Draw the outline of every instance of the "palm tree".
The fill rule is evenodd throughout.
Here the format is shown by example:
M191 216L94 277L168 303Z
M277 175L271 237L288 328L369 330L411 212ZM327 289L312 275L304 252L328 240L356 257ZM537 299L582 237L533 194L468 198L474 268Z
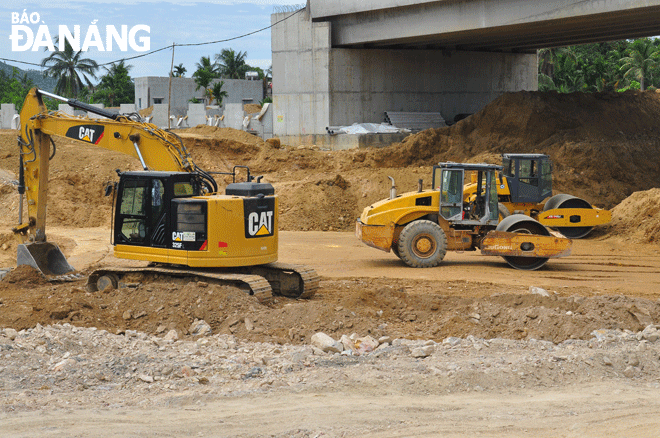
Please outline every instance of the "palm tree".
M224 86L224 81L219 81L214 84L212 90L212 99L215 99L217 105L221 106L222 104L223 99L228 96L228 95L227 91L223 90L222 91L223 84Z
M133 65L125 65L123 59L117 63L113 62L109 67L104 67L106 73L101 79L94 94L95 101L99 102L111 107L118 103L129 103L134 101L135 91L135 87L133 81L129 75L130 68L131 70Z
M83 51L74 51L68 40L65 39L65 46L63 51L58 50L52 53L46 58L41 61L41 67L47 67L44 73L45 76L49 76L58 79L55 88L55 92L70 97L77 97L78 93L84 88L85 84L89 87L93 86L90 77L96 79L96 72L99 67L96 61L88 58L81 58Z
M232 49L223 49L220 54L216 54L216 62L219 64L221 76L232 79L239 79L244 76L249 67L246 65L245 60L247 53L238 51L237 53Z
M208 88L212 80L219 77L218 66L216 63L211 63L210 57L202 56L199 63L196 63L197 70L193 73L192 77L193 77L197 86L196 90L199 90L199 88L204 88L204 92L205 100L208 95L210 90Z
M182 63L174 67L173 72L173 77L184 77L187 70L183 65Z
M556 47L554 48L547 48L539 49L537 53L539 69L539 73L548 77L550 81L554 81L554 76L556 64L559 58L563 56L576 58L570 47Z
M659 65L660 55L658 48L650 38L635 40L628 52L628 56L621 59L623 63L621 67L621 71L626 73L622 76L626 79L630 77L639 81L640 85L640 90L645 90L645 79L651 77L651 70Z

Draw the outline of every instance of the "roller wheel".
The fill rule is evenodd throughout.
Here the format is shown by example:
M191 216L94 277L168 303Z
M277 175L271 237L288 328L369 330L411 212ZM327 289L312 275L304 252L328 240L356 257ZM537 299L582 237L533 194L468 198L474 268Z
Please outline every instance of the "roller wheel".
M496 229L498 231L502 231L525 234L532 234L549 236L550 232L539 222L525 215L519 214L509 216L499 223ZM506 262L513 268L521 270L536 270L543 266L548 260L548 258L503 256Z
M107 287L109 291L110 290L118 288L119 279L116 275L112 273L108 273L103 275L98 278L96 282L96 286L98 291L104 291Z
M398 255L402 261L409 266L422 268L433 267L437 266L443 259L447 250L447 242L445 234L441 227L436 223L426 220L413 221L405 227L401 232L398 243Z
M552 196L544 206L544 211L545 211L557 208L585 208L592 209L593 207L585 200L566 194ZM593 227L586 226L582 226L578 227L556 227L554 228L568 238L573 239L579 239L584 237L592 231Z

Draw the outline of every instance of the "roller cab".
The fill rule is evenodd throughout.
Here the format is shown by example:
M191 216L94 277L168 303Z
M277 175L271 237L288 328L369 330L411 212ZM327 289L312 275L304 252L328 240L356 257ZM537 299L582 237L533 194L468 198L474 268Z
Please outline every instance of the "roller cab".
M552 164L549 156L544 154L502 154L503 171L499 178L498 195L498 200L500 204L500 215L502 219L512 213L524 214L532 217L544 225L558 231L568 238L575 239L585 237L595 226L607 224L611 221L611 212L594 206L582 199L568 194L560 194L553 196L552 181ZM465 195L469 196L472 191L470 184L465 186Z

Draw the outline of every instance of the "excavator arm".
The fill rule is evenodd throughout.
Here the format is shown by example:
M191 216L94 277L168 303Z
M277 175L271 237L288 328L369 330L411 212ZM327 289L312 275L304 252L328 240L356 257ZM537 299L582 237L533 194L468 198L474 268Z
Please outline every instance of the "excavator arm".
M198 172L206 174L196 166L179 137L152 124L107 111L75 100L69 99L33 88L28 94L20 114L20 133L18 138L21 163L21 178L19 192L24 191L26 195L29 221L25 224L19 216L19 224L14 231L21 236L22 241L46 242L45 230L49 166L49 160L55 155L55 146L51 138L52 134L83 143L123 153L139 160L145 170ZM94 119L83 117L76 117L60 112L49 112L43 104L42 95L68 103L73 107L95 113L103 118ZM209 186L207 191L218 191L213 178L205 178Z
M32 265L51 278L65 276L74 271L56 245L47 241L45 232L48 195L49 162L54 157L56 150L51 136L60 136L79 142L123 153L139 160L145 170L198 173L206 192L217 192L217 184L211 176L196 166L179 137L152 124L146 123L137 114L133 117L121 115L80 102L33 88L27 95L20 114L20 129L18 140L20 154L19 185L19 223L13 230L21 243L18 247L17 263ZM101 118L76 117L60 112L49 112L43 103L42 95L68 103L70 106L99 115ZM23 223L23 195L27 201L28 221Z

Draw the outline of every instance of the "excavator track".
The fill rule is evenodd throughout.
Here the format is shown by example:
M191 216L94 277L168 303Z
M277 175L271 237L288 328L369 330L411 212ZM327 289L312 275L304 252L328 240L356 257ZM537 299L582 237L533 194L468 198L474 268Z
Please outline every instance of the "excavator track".
M249 294L254 296L262 303L269 303L274 295L307 299L313 297L319 286L319 277L314 269L304 265L276 263L223 270L213 269L192 269L158 265L132 268L109 268L96 270L90 274L87 283L87 289L91 292L104 289L109 286L113 288L119 287L121 276L132 273L144 273L161 274L176 277L189 277L230 284L249 289Z
M315 270L309 266L297 264L289 264L274 262L268 264L239 268L242 273L262 276L267 279L271 286L273 295L299 299L308 299L313 297L319 286L319 277Z
M205 270L193 270L185 268L181 268L165 266L147 266L149 267L129 268L118 268L100 269L91 273L87 282L87 289L92 292L102 289L110 285L114 288L118 288L120 278L127 274L134 273L145 273L162 274L174 277L186 277L204 279L222 283L235 285L242 288L249 287L249 294L254 296L262 303L268 303L272 298L272 289L267 279L262 276L228 271L228 272Z

